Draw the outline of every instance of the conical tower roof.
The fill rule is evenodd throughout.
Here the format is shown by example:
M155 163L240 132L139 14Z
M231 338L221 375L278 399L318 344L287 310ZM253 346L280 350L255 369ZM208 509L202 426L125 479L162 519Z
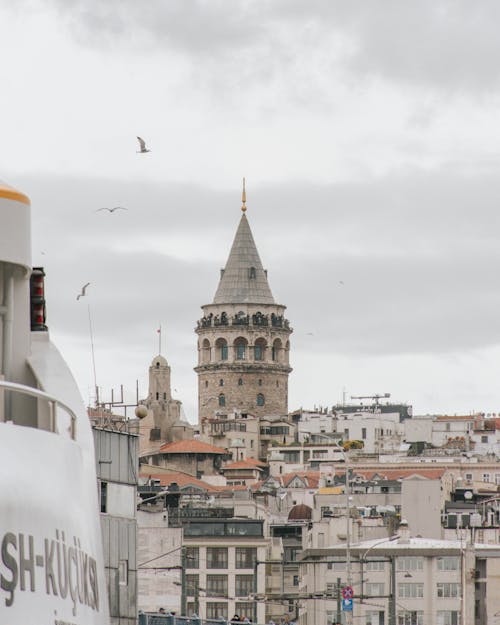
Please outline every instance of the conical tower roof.
M275 302L268 282L266 273L263 268L246 215L243 212L227 262L214 297L213 304L249 303L258 304L274 304Z

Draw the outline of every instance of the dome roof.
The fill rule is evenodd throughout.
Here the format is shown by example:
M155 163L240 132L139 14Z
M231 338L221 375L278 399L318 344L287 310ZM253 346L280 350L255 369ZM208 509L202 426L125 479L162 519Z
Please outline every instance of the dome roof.
M288 520L311 520L312 516L312 508L304 504L299 504L292 507L290 511L288 516Z
M163 356L159 355L157 355L152 361L152 366L154 367L158 365L161 366L168 366L168 361Z

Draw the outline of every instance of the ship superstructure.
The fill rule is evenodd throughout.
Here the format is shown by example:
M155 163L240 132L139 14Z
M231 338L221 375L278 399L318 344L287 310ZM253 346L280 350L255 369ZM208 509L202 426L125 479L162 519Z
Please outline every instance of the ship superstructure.
M45 323L44 274L42 269L33 270L31 263L31 208L28 196L0 182L0 623L11 625L43 624L52 625L107 625L109 621L97 498L94 450L91 428L77 385L65 362L51 341Z

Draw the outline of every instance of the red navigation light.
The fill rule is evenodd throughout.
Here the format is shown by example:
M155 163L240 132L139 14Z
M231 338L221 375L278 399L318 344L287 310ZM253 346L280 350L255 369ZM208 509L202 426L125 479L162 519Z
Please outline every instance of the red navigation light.
M44 286L44 281L45 273L43 267L34 267L30 279L30 301L31 323L31 331L45 331L48 329L45 323L46 321L46 314Z

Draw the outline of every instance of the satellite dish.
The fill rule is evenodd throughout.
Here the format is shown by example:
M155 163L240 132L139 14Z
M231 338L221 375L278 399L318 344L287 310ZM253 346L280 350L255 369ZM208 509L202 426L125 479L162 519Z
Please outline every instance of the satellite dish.
M473 494L470 490L466 490L464 494L464 498L468 500L472 499L473 495Z

